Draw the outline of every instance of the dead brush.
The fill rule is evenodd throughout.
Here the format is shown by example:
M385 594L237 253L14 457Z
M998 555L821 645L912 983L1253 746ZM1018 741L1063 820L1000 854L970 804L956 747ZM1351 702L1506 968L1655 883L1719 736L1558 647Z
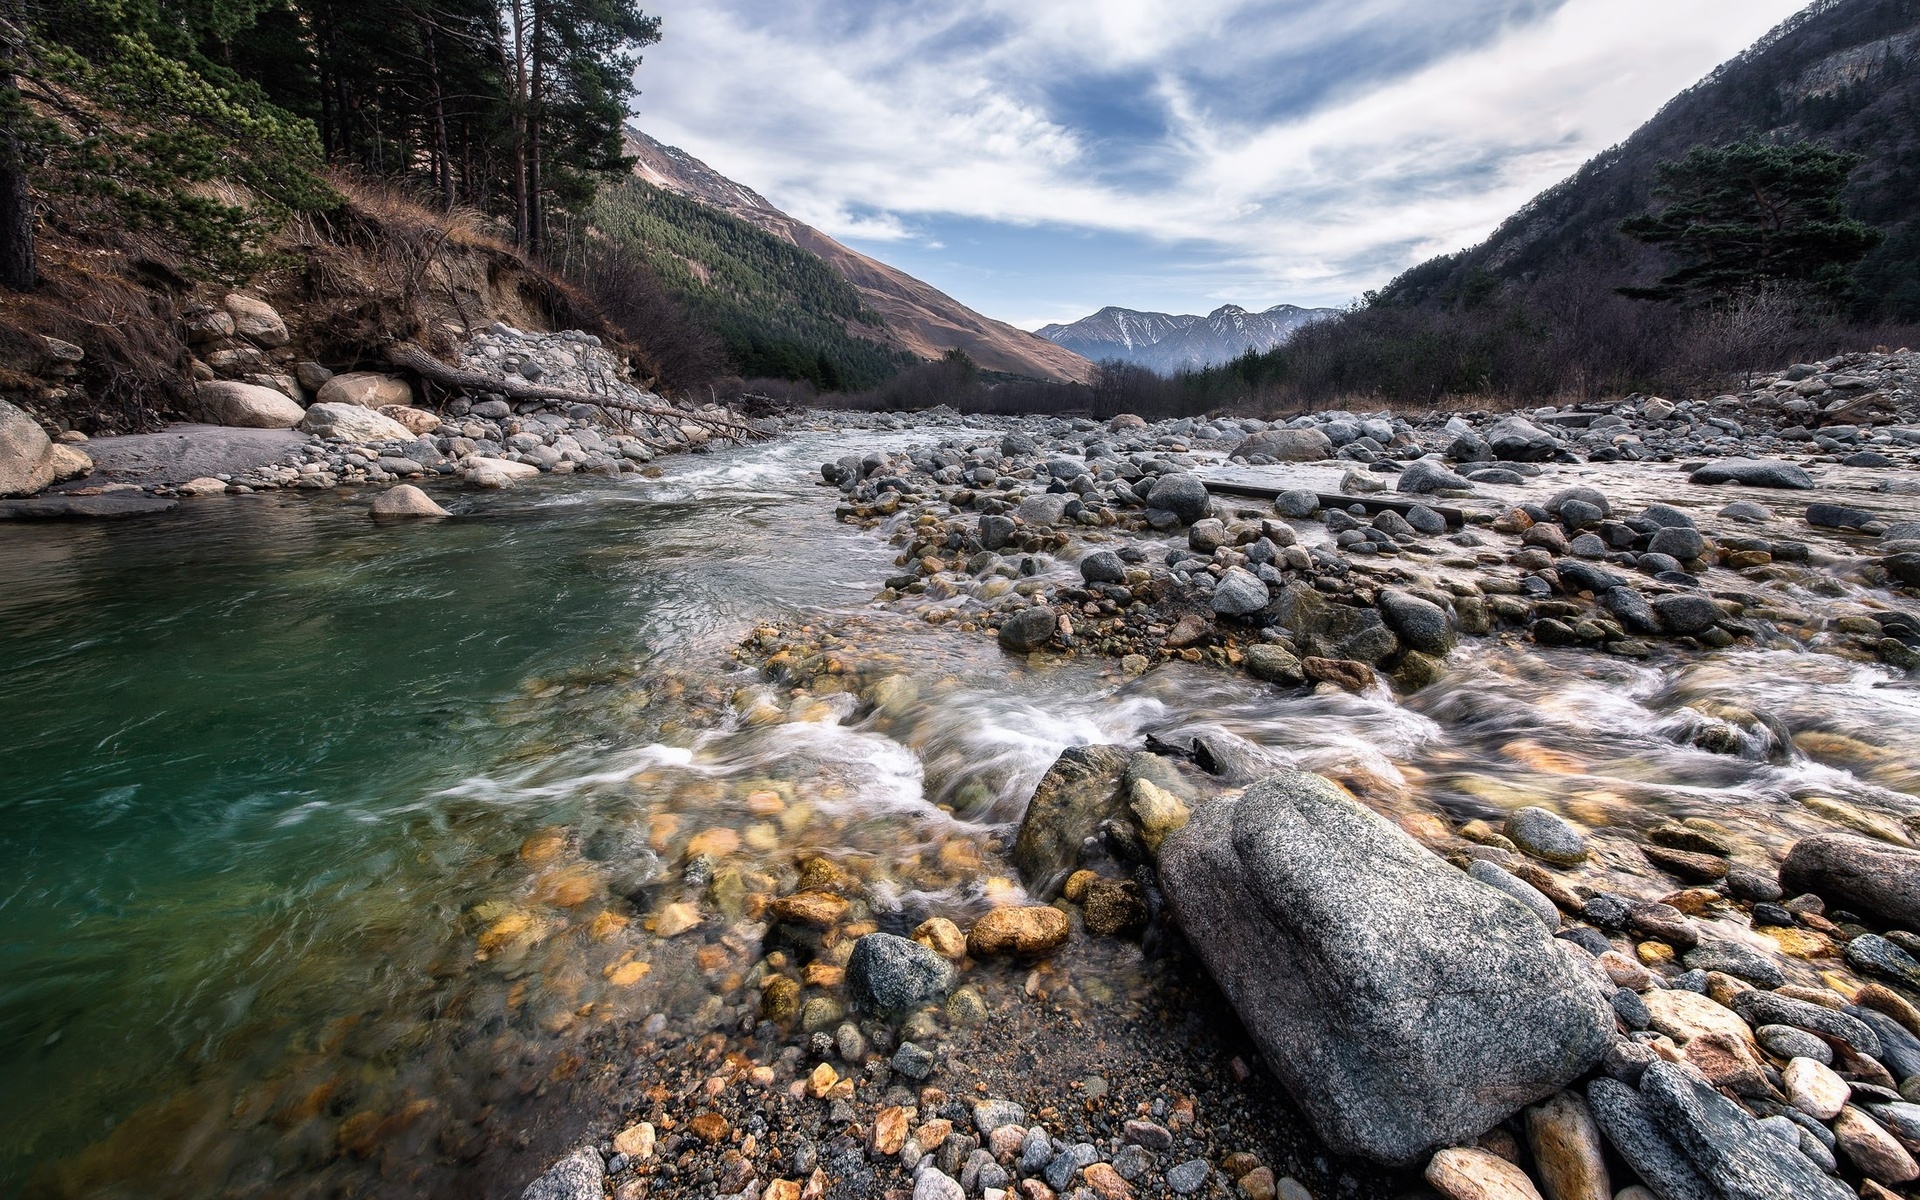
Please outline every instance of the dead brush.
M380 364L387 346L410 341L444 357L454 341L497 319L529 328L581 328L618 343L613 331L583 296L494 233L491 220L472 210L439 211L418 202L396 186L339 172L329 179L343 201L333 209L297 217L271 246L280 263L257 282L261 291L278 306L303 351L332 366Z

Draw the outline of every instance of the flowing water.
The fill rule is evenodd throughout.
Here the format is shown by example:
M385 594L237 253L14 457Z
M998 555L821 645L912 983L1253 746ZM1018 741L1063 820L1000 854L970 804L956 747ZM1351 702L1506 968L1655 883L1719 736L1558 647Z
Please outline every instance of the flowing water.
M1903 838L1920 786L1920 692L1880 668L1808 652L1747 650L1665 667L1470 641L1445 681L1411 698L1281 693L1249 679L1177 664L1128 680L1106 662L1017 663L981 635L872 607L895 551L874 534L836 523L813 464L910 435L811 435L675 461L658 480L574 483L460 498L457 519L395 528L334 497L270 495L191 502L163 520L0 530L0 1087L0 1192L58 1195L516 1195L538 1156L592 1114L553 1114L549 1089L594 1068L596 1040L622 1027L751 1027L759 897L788 889L809 852L859 866L872 919L886 927L979 912L1020 889L1000 851L1036 781L1065 746L1231 732L1263 763L1327 771L1402 823L1500 816L1521 803L1545 803L1600 830L1692 815L1724 822L1761 862L1800 833L1847 823ZM834 668L806 690L775 686L732 650L767 624L806 631ZM1674 886L1606 842L1574 880L1655 897ZM1119 965L1082 987L1095 996L1139 986Z

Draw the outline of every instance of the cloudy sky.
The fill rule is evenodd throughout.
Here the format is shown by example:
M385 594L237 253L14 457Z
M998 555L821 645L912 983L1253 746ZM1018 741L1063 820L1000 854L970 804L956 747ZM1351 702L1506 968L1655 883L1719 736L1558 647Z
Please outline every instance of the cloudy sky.
M1476 242L1522 203L1634 129L1670 98L1803 6L1801 0L651 0L666 35L641 68L640 125L843 241L926 280L985 313L1029 327L1081 317L1105 305L1202 313L1220 305L1342 304L1420 260Z

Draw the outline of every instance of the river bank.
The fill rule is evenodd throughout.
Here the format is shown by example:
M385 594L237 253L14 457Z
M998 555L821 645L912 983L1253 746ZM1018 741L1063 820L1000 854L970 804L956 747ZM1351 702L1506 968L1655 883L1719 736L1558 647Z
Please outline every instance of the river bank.
M1640 1085L1650 1054L1706 1069L1776 1130L1818 1047L1782 1032L1813 1017L1748 1023L1741 987L1903 1019L1899 972L1900 922L1775 887L1790 846L1822 832L1912 843L1915 693L1896 662L1913 599L1897 585L1912 445L1872 425L1822 446L1725 404L1669 413L1642 399L1561 428L1540 462L1495 457L1493 428L1332 416L1282 436L1245 426L798 416L774 442L659 460L657 472L492 490L421 477L454 518L400 529L364 519L377 485L195 496L152 521L5 530L14 640L8 721L37 735L7 766L22 782L8 854L28 865L4 939L26 961L5 1007L8 1052L37 1078L85 1081L113 1067L131 1086L24 1093L15 1121L37 1193L510 1195L566 1152L596 1196L986 1193L1418 1195L1426 1158L1393 1170L1329 1151L1328 1110L1350 1111L1352 1075L1292 1076L1316 1032L1291 1029L1288 1056L1245 997L1216 990L1234 948L1197 937L1157 863L1179 817L1236 811L1255 779L1292 769L1332 779L1482 902L1581 947L1615 1053L1597 1073ZM1872 1053L1815 1023L1855 1114L1801 1125L1852 1187L1869 1194L1861 1156L1904 1138L1901 1041ZM885 1016L858 945L891 934L948 990ZM1692 481L1692 456L1806 451L1789 464L1819 485L1812 494ZM1536 1123L1534 1096L1464 1141L1542 1178ZM150 662L151 689L62 705L67 679L144 677L119 662ZM256 872L132 869L141 839L180 861L260 861ZM1690 518L1699 552L1665 565L1684 522L1635 527L1657 503ZM183 936L179 912L228 912L229 946ZM1602 600L1617 587L1642 595L1654 621L1637 631ZM1398 525L1321 500L1405 498ZM1271 501L1194 491L1181 477L1296 494ZM108 986L164 961L150 1005ZM1244 439L1339 456L1271 466ZM1681 633L1666 597L1708 602L1712 622ZM1440 468L1471 484L1458 495L1399 490ZM1808 500L1863 512L1852 528L1807 523ZM1432 913L1385 909L1418 952ZM1593 1152L1617 1191L1632 1181L1616 1147ZM1448 1026L1463 1075L1486 1060ZM99 897L53 880L121 879ZM1592 1098L1585 1067L1553 1082Z

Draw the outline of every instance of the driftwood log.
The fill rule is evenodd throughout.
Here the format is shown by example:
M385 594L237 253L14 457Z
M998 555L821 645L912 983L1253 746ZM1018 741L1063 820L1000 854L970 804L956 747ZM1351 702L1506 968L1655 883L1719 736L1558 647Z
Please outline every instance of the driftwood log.
M749 422L664 404L650 404L603 393L577 391L504 376L452 367L438 360L417 344L399 341L386 349L387 360L453 391L497 393L516 400L537 400L590 405L612 413L630 414L642 418L657 429L662 422L682 441L687 440L678 427L684 424L705 430L709 435L742 441L757 440L770 435Z

